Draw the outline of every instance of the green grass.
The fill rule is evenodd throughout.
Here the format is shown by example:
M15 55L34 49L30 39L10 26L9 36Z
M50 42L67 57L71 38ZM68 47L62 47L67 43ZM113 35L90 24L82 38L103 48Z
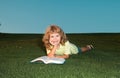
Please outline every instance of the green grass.
M74 55L70 56L70 58L66 60L65 64L61 65L50 64L46 65L42 63L32 63L31 65L30 61L35 58L41 56L45 55L45 50L41 41L42 35L43 34L34 35L33 33L32 35L28 34L24 34L20 35L16 34L2 34L0 37L0 78L120 78L120 34L68 34L68 37L70 41L79 46L83 46L87 44L93 44L95 47L95 49L90 52L78 55Z

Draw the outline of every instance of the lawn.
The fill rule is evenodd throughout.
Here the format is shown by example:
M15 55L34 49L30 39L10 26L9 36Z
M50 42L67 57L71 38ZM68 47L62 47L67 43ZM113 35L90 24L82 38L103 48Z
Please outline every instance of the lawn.
M46 55L45 50L41 41L43 35L41 34L0 34L0 78L120 78L120 33L98 33L94 34L67 34L69 40L73 43L81 47L81 46L85 46L86 44L90 44L94 45L95 49L91 51L83 54L77 55L71 55L69 59L67 59L65 63L61 65L51 64L35 63L30 63L31 60L37 57L41 56Z

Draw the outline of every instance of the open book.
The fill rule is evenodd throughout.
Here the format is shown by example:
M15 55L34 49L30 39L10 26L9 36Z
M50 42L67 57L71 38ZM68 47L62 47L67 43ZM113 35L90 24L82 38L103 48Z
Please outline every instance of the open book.
M62 64L66 61L65 60L64 58L50 57L46 56L42 56L37 58L36 58L30 61L31 63L36 62L42 62L46 64Z

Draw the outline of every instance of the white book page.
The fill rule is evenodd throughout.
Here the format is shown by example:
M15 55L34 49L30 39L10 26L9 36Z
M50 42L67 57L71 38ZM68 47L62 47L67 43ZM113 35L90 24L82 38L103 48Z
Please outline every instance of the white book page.
M45 63L46 64L52 63L57 64L62 64L66 61L65 60L64 58L60 58L54 57L51 58L47 56L42 56L40 57L39 57L35 59L32 60L31 63L34 62L41 61Z

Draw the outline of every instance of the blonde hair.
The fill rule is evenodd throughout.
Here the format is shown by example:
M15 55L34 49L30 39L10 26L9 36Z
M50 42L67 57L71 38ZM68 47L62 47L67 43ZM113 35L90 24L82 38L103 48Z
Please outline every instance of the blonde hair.
M50 34L55 33L59 33L61 37L61 39L60 44L64 45L67 40L66 34L64 32L59 26L55 25L52 25L48 26L48 28L46 30L42 40L46 48L50 50L51 48L51 44L49 42Z

